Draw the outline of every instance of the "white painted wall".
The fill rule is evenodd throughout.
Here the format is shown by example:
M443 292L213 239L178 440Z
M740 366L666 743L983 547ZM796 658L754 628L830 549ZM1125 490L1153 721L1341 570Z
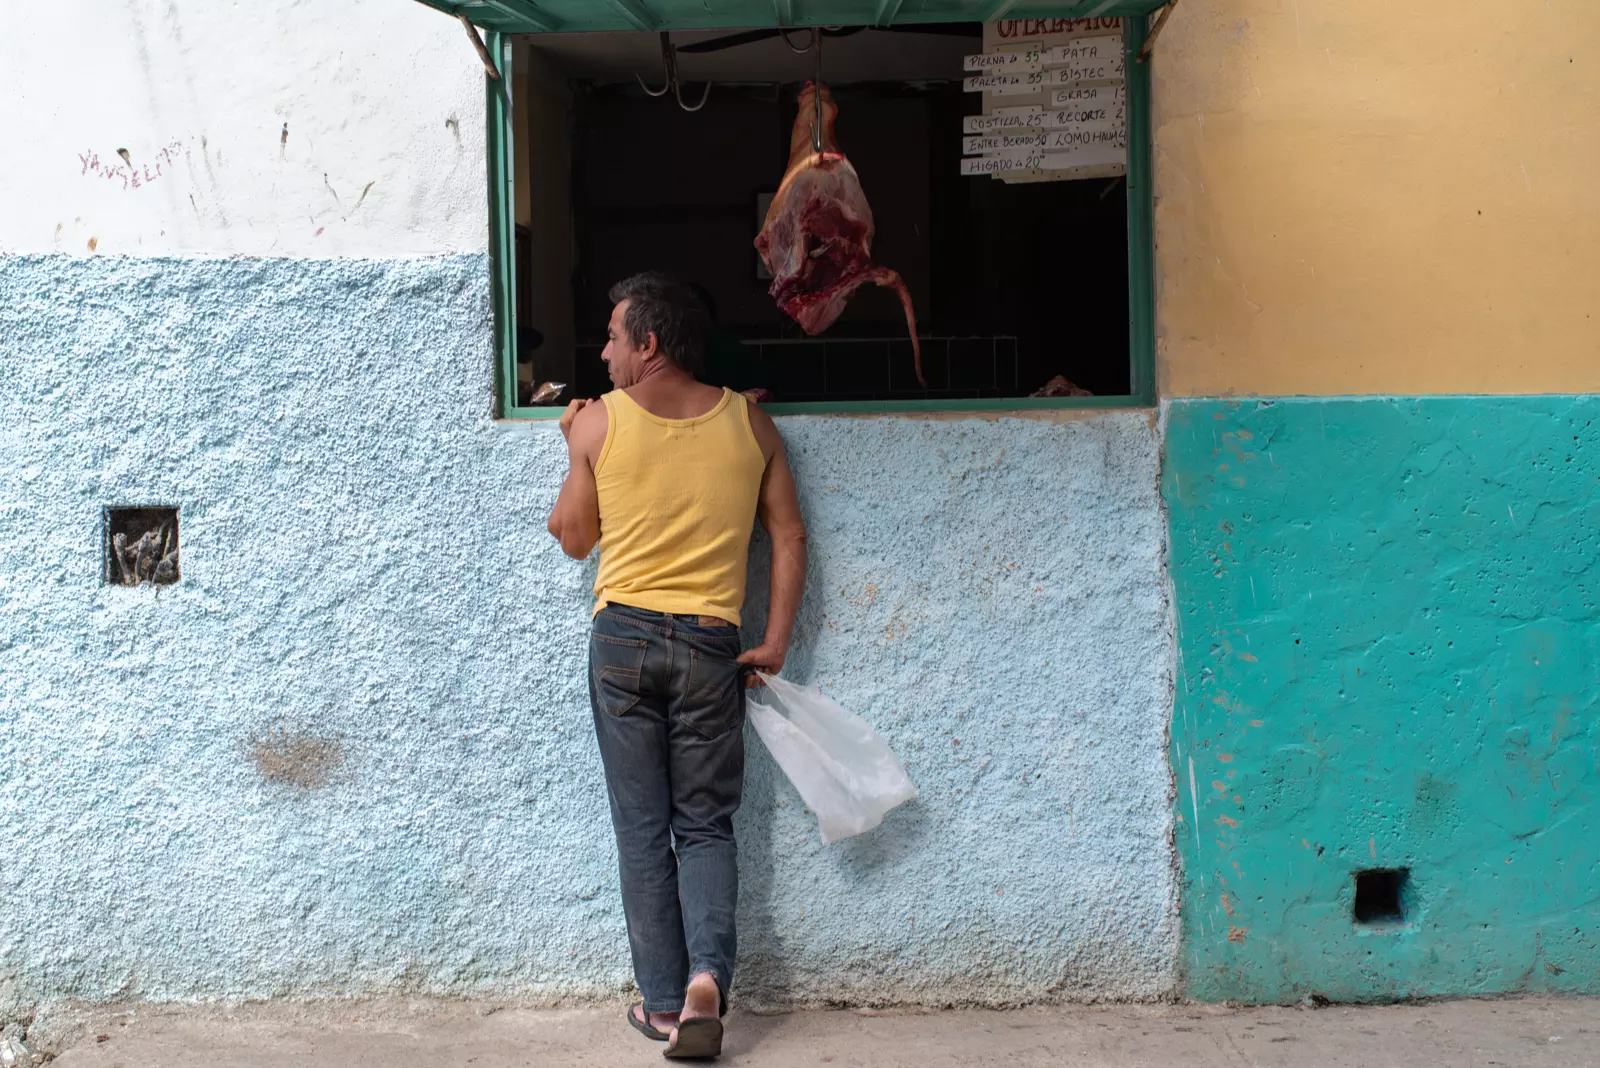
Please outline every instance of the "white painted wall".
M487 243L483 70L457 22L412 0L62 0L44 9L10 0L0 7L0 143L7 146L0 176L0 252L211 256L388 257L483 251Z

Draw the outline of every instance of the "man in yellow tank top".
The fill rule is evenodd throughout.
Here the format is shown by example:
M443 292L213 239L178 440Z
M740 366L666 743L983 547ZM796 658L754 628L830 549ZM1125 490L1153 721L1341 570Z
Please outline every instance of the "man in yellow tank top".
M651 1038L666 1040L669 1058L718 1056L736 949L737 858L732 823L743 789L744 690L753 669L777 674L786 657L804 584L806 536L793 479L773 420L743 396L696 381L706 335L707 315L688 287L665 276L647 273L614 286L604 359L615 389L597 401L574 400L559 422L569 447L569 470L548 525L568 556L584 560L598 544L600 556L589 656L590 697L618 848L622 897L635 975L644 1000L629 1011L629 1023ZM758 516L773 541L770 606L761 643L739 651L749 539Z

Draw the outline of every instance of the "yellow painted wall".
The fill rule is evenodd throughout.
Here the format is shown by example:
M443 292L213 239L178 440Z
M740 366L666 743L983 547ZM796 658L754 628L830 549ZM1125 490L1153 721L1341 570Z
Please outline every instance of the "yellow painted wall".
M1600 5L1582 0L1181 0L1156 46L1154 65L1159 370L1164 395L1600 392Z

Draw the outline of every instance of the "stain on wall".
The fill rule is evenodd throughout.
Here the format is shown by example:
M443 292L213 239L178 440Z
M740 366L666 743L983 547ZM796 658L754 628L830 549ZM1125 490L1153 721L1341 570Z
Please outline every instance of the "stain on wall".
M479 255L414 261L194 260L19 256L0 260L0 545L0 829L19 864L0 865L0 991L13 1001L426 993L533 998L616 996L629 980L611 834L587 704L583 661L591 567L567 561L543 530L566 460L554 426L491 423L488 260ZM783 418L816 558L787 675L823 685L887 734L922 793L869 836L829 847L755 739L741 829L743 956L736 995L749 1003L977 1003L1170 994L1178 956L1167 747L1172 662L1155 433L1144 413L1113 412L1058 419ZM183 510L183 582L157 593L102 582L101 506L130 499L167 501Z
M1600 449L1600 397L1172 401L1168 414L1163 490L1170 510L1178 667L1171 755L1178 782L1176 837L1184 868L1182 903L1186 992L1201 999L1282 1002L1315 993L1345 1001L1535 991L1600 993ZM1355 923L1355 873L1372 869L1407 870L1401 923Z
M278 726L253 739L249 745L249 757L263 778L269 781L309 789L318 789L326 787L344 759L338 740L313 736Z

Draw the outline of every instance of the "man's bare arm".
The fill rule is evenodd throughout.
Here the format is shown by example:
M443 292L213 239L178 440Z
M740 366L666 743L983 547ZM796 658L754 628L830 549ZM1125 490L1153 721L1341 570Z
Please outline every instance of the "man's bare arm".
M738 663L751 665L768 674L777 674L783 666L790 644L804 588L807 559L807 535L792 474L787 463L782 441L770 416L752 405L749 410L752 428L767 460L758 503L758 515L772 542L770 605L762 643L738 657Z
M561 429L567 440L569 455L569 470L548 522L548 530L560 542L563 552L575 559L586 559L597 543L600 533L600 521L594 467L605 441L608 419L604 404L595 401L577 400L569 406L561 421Z

